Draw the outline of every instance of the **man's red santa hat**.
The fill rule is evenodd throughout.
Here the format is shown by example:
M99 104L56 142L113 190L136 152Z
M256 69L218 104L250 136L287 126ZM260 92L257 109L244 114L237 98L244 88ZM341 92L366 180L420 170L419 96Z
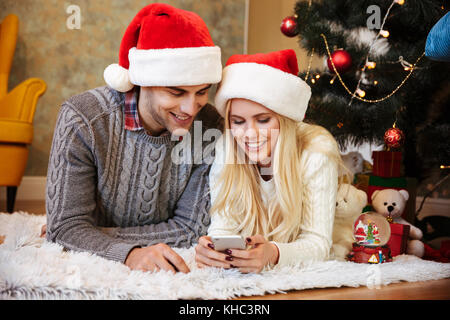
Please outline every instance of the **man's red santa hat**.
M228 100L235 98L244 98L259 103L277 113L297 121L303 121L311 94L311 89L307 83L298 77L298 65L295 52L290 49L286 50L278 51L264 54L242 55L234 55L230 57L223 71L222 80L216 95L215 102L215 106L221 115L225 118L226 107Z
M128 27L121 42L119 54L119 63L108 66L104 72L104 79L109 86L118 91L123 92L131 90L134 85L145 86L183 86L216 83L220 82L222 73L221 54L220 48L214 45L205 22L195 13L175 8L166 4L155 3L145 7L137 14Z

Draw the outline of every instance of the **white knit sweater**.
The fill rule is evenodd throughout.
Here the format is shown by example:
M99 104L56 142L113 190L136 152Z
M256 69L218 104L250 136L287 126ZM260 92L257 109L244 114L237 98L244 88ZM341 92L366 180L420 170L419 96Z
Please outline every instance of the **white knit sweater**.
M332 162L324 155L320 153L314 153L307 149L303 151L302 158L307 168L304 177L305 196L303 200L303 217L300 227L300 234L295 242L287 243L273 242L279 248L279 266L308 262L326 260L329 256L330 249L332 244L332 236L338 180L338 172L337 165ZM216 145L216 156L209 174L211 195L211 204L213 205L217 197L219 183L218 178L224 163L224 145L221 138ZM213 214L211 218L211 223L208 230L208 235L232 235L237 223L221 214ZM273 180L265 181L260 177L261 195L265 205L274 196L275 187ZM329 138L325 136L319 136L312 143L330 144Z

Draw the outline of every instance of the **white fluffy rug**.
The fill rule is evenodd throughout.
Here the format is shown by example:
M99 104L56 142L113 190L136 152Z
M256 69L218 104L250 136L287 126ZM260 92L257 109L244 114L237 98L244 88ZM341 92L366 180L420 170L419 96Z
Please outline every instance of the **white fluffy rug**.
M346 286L351 287L366 286L374 288L400 281L419 281L450 278L450 264L425 261L412 256L399 256L393 262L379 265L370 265L347 262L330 261L308 265L278 268L258 274L241 274L237 269L229 270L211 268L199 269L195 266L193 249L175 249L186 261L191 270L188 274L173 274L162 271L155 273L146 273L139 271L131 271L124 265L85 253L64 252L61 246L44 241L39 235L41 226L45 223L45 216L35 216L20 211L12 215L0 213L0 235L6 236L4 243L0 245L0 299L226 299L242 296L259 295L305 289Z

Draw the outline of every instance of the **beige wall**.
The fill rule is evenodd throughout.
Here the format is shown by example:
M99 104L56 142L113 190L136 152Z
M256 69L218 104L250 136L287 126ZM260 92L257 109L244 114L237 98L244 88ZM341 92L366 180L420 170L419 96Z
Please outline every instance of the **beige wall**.
M280 31L280 26L283 19L288 16L294 15L294 11L297 0L249 0L249 15L248 38L248 54L261 53L286 49L294 49L296 52L300 71L306 70L309 61L309 57L304 49L300 48L298 43L299 37L288 38ZM320 67L324 60L315 56L312 60L312 67Z
M27 176L46 176L47 166L56 118L61 104L71 96L92 88L105 85L103 78L103 71L106 66L117 61L119 46L125 29L140 9L153 2L165 2L179 8L196 12L204 19L210 30L211 35L215 43L222 48L222 58L224 63L231 54L244 52L245 12L246 0L170 0L164 1L130 0L0 0L0 20L10 13L16 14L20 20L18 40L9 81L9 90L29 77L41 77L47 84L47 92L39 99L34 120L34 138L25 174ZM69 15L65 11L70 4L78 5L81 10L81 29L69 30L66 25Z
M126 27L138 11L147 4L158 1L138 0L67 0L0 0L0 20L10 13L18 15L20 20L19 35L9 83L10 90L29 77L38 77L46 81L48 88L46 93L38 102L34 122L34 138L25 176L45 176L56 117L61 103L71 96L92 88L104 85L102 74L105 67L117 59L120 42ZM283 18L294 13L295 0L169 0L164 2L188 10L196 12L204 19L209 28L214 41L222 48L222 59L224 63L232 54L244 52L246 1L249 6L247 48L248 53L265 52L291 48L297 52L300 70L307 68L308 58L305 51L298 47L298 37L288 38L281 33L280 24ZM80 30L69 30L66 26L67 17L66 8L73 3L81 7L82 22ZM312 63L322 63L316 57Z

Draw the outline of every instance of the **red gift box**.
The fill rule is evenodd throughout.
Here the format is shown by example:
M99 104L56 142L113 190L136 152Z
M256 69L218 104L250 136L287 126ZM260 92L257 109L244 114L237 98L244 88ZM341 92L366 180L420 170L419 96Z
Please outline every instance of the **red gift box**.
M394 223L390 223L391 231L391 235L389 240L387 244L391 250L392 257L406 253L407 245L408 237L409 239L410 226L408 225Z
M371 203L371 197L374 191L378 190L389 189L393 189L398 190L407 189L407 182L406 178L402 177L398 178L384 178L372 175L369 179L369 183L367 192L368 196L368 201L370 205Z
M388 178L397 177L401 176L402 152L380 151L373 151L372 154L373 161L373 165L372 174L376 176Z

